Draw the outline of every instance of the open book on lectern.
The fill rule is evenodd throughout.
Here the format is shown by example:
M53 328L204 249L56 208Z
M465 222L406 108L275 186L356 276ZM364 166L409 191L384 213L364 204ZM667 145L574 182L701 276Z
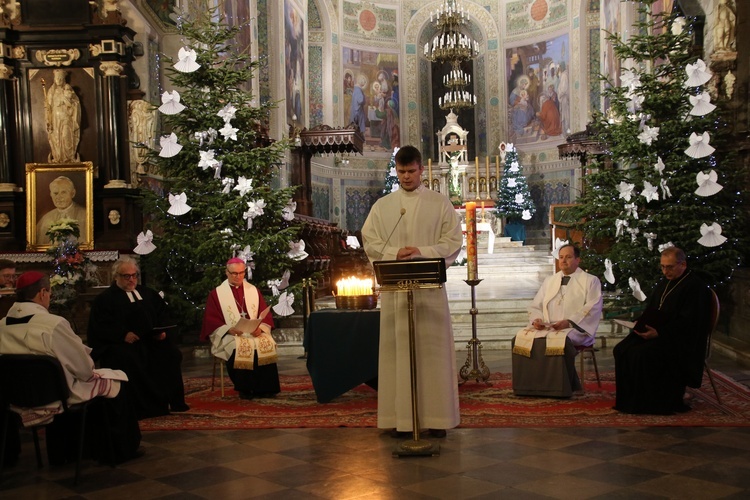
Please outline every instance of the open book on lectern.
M433 285L445 283L447 279L446 274L446 267L444 258L425 258L422 257L408 260L374 261L373 265L377 282L382 286L396 285L405 280L409 280L411 283L429 285Z

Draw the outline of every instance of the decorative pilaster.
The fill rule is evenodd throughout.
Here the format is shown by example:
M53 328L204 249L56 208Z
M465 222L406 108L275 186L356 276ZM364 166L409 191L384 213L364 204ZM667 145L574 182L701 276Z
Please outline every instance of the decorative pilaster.
M0 63L0 191L14 191L16 187L12 166L14 162L13 131L11 129L14 123L13 114L13 88L11 80L13 73L13 67L4 63Z
M101 167L106 168L109 182L103 187L108 188L126 188L129 180L129 153L127 116L125 101L126 97L122 79L123 65L115 61L101 61L99 69L103 75L102 82L103 111L102 116L102 123L104 130L104 137L109 138L109 142L100 145L100 157L103 163Z

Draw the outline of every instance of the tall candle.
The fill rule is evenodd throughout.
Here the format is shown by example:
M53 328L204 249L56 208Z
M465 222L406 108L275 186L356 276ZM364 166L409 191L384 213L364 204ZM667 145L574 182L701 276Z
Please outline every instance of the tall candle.
M432 189L432 162L431 158L429 159L428 160L428 166L429 188Z
M496 157L496 177L499 183L500 171L500 158L498 154Z
M478 279L477 262L477 240L476 217L476 202L466 202L466 235L467 257L467 268L468 280L474 280Z
M475 156L476 181L476 197L478 200L479 196L479 181L480 175L479 158Z
M485 159L485 175L487 198L489 198L489 182L490 178L489 171L489 157L488 155Z

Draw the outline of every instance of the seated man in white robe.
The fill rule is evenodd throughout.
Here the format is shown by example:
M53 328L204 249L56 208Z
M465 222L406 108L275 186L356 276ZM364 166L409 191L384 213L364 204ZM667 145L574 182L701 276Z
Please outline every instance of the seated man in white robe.
M261 397L270 397L281 391L278 374L276 345L270 333L274 325L272 317L260 292L256 287L245 281L246 263L242 259L232 258L226 263L226 273L227 279L209 293L201 333L201 341L211 340L211 354L226 361L227 371L241 399L251 399ZM247 327L247 320L261 319L260 324L250 332Z
M579 269L580 249L569 244L560 247L558 260L560 271L546 279L529 307L529 325L517 333L514 342L512 361L513 367L513 390L516 395L560 397L571 397L573 392L582 389L574 364L578 346L586 347L594 344L596 331L601 318L602 306L601 284L598 278Z

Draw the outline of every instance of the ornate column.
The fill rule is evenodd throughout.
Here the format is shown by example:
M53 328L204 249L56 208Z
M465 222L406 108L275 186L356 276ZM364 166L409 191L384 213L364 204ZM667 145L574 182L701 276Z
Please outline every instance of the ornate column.
M15 121L13 118L13 87L11 79L13 74L13 67L0 62L0 191L13 191L16 187L12 166L14 162L13 134L11 128ZM6 47L0 43L0 50Z
M123 85L123 65L115 61L102 61L98 67L103 75L102 82L102 99L103 107L102 114L103 136L109 139L99 146L102 165L107 171L109 182L103 187L108 188L126 188L129 181L129 160L128 123L125 102L125 89Z

